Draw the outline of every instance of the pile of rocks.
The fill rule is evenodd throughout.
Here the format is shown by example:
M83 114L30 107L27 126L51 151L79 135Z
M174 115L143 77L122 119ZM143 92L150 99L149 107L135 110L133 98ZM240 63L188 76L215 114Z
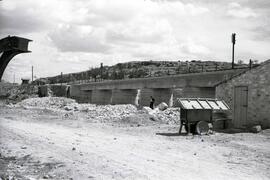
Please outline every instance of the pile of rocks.
M180 124L180 112L179 108L169 108L165 106L167 108L164 108L164 104L166 103L162 103L159 105L154 109L152 109L148 107L143 107L143 111L151 116L148 117L153 121L157 121L162 123L171 124Z
M78 104L75 100L63 97L43 97L41 98L32 98L26 99L21 102L17 103L16 107L17 106L29 108L33 107L36 108L43 108L50 109L56 111L80 112L84 112L89 120L97 122L118 122L123 123L121 122L127 123L136 121L140 121L137 123L142 123L150 120L155 121L159 123L174 124L179 124L179 110L176 108L157 108L153 110L147 107L139 109L135 106L130 104L120 105L106 105L84 104Z
M17 102L17 106L30 107L44 108L56 110L64 109L66 106L70 106L74 108L75 104L77 104L75 100L67 98L61 97L45 97L41 98L32 98L26 99L18 103Z
M38 97L38 90L37 86L29 85L24 85L22 86L14 86L7 91L7 101L11 103L16 103L28 98Z
M100 122L117 122L129 116L135 115L139 113L135 105L127 104L125 105L106 105L96 106L88 109L87 115L89 119L94 119Z
M180 112L179 108L169 108L163 111L160 111L156 113L157 118L161 121L167 124L180 124Z

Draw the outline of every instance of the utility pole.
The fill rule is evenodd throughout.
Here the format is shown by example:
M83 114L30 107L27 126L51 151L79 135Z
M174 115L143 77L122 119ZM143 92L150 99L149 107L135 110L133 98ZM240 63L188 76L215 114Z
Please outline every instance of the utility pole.
M232 33L232 38L231 36L232 44L232 69L234 69L234 48L236 40L236 33Z
M252 67L252 60L250 58L249 63L249 69L253 68Z
M33 81L33 65L32 67L32 83Z
M103 63L100 63L100 78L102 82L103 79Z

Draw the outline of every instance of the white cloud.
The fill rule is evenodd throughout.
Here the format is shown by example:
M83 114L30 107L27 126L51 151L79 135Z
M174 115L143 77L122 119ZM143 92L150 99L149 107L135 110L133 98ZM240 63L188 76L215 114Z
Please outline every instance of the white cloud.
M27 60L34 65L39 77L53 75L63 72L73 72L80 69L84 70L91 66L97 66L101 62L108 66L123 61L146 59L176 59L228 60L231 55L231 49L230 36L232 32L237 32L237 49L236 54L238 59L269 59L269 51L265 48L270 46L269 38L265 38L269 33L270 25L268 21L270 4L267 0L250 1L242 0L236 0L228 4L224 1L204 0L193 1L183 0L90 0L79 0L75 1L69 0L48 0L44 1L28 0L8 0L0 2L0 36L15 35L26 37L34 40L29 47L32 53L16 56L14 62ZM12 74L8 77L13 77L12 71L16 71L23 75L29 68L24 69L27 65L15 66L12 62L6 73ZM250 51L251 47L256 47L256 53ZM256 39L253 37L261 37Z
M228 8L227 14L230 16L240 18L254 18L258 17L258 14L254 12L255 11L248 7L242 7L239 3L233 2L231 3L229 3Z
M183 43L181 46L184 52L188 53L189 54L196 54L201 55L206 54L204 55L210 54L210 50L205 46L200 44L201 43L195 42L193 41L195 40L189 39L187 43Z
M110 48L111 47L104 42L105 33L103 29L97 28L93 28L92 26L86 25L80 25L64 24L60 24L56 29L49 34L49 35L51 39L59 50L62 51L73 52L86 52L107 53Z

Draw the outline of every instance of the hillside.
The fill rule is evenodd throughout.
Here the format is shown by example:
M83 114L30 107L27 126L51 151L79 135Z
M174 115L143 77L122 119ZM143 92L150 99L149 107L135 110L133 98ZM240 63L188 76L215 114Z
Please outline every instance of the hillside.
M202 61L196 60L190 61L135 61L123 63L119 63L115 65L111 66L102 66L98 68L92 68L86 71L75 73L66 74L50 77L43 78L36 80L36 83L42 84L46 83L50 84L61 83L67 83L81 81L89 81L93 82L107 80L127 79L134 78L138 78L157 77L171 75L191 73L201 72L205 72L221 70L230 69L232 64L228 62ZM235 65L235 68L245 68L249 65L240 63Z

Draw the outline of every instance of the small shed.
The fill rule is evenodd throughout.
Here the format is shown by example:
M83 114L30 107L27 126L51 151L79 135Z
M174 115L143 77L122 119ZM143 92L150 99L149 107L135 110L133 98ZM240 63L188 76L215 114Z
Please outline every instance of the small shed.
M220 99L225 100L232 109L229 112L232 117L232 124L234 128L241 128L248 129L255 125L261 125L263 129L270 128L270 72L270 60L266 60L268 61L263 62L258 66L242 73L224 81L220 83L216 86L216 98Z
M181 124L179 132L180 134L182 131L182 127L184 126L186 130L187 133L191 133L189 132L201 134L202 132L206 132L209 130L208 123L212 123L213 121L213 116L212 118L213 111L226 111L230 109L229 107L224 101L216 99L204 98L177 98L177 103L180 108L180 116Z

